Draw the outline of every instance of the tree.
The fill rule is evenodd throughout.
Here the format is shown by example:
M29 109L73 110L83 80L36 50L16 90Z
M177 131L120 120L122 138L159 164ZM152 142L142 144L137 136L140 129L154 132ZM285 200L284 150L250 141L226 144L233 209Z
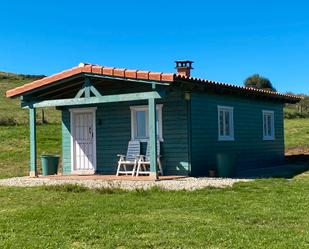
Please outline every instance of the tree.
M244 85L247 87L248 87L265 90L272 91L276 91L276 90L273 86L270 80L264 77L259 75L260 74L253 74L253 75L249 77L244 81Z

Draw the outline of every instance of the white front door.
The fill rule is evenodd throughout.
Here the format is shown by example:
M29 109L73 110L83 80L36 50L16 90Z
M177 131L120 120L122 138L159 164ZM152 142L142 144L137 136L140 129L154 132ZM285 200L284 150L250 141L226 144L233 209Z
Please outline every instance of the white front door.
M73 173L82 173L80 174L94 173L96 166L96 149L95 118L95 109L71 109L72 133L72 159L72 169Z

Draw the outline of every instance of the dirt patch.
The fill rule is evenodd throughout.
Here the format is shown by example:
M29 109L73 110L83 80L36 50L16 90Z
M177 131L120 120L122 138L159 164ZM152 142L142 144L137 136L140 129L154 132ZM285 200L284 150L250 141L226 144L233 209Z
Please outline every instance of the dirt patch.
M305 146L300 146L298 147L293 147L286 149L285 153L287 156L292 155L309 155L309 147Z

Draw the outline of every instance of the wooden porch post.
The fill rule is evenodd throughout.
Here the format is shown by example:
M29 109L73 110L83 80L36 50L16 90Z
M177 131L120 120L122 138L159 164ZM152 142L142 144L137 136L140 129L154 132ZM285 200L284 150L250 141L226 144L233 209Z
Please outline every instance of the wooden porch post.
M148 146L150 146L150 177L154 179L158 179L157 166L157 145L156 141L157 137L156 124L156 109L155 100L154 98L150 98L148 99L149 117L149 142Z
M38 176L37 167L36 147L36 109L32 107L30 107L29 110L29 118L30 124L29 122L30 132L30 177L36 177Z

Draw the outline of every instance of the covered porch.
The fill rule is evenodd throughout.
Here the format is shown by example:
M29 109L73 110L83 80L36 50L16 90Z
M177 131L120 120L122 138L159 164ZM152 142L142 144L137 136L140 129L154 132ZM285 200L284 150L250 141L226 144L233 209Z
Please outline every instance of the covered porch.
M70 124L71 128L71 139L75 139L78 135L74 137L72 132L77 125L81 133L85 132L81 129L86 129L85 125L89 127L87 132L91 134L92 138L88 138L87 143L92 143L92 145L85 145L85 141L81 152L78 153L76 149L71 148L72 174L93 174L97 172L97 161L96 142L97 134L96 125L97 121L95 113L96 105L105 103L109 103L146 100L148 103L148 125L150 152L150 178L154 179L158 178L157 170L156 155L157 145L156 141L157 136L156 123L156 99L162 98L162 94L155 90L147 92L131 93L125 94L101 95L97 89L91 84L91 80L87 77L83 88L78 92L74 98L46 100L28 103L29 102L23 102L24 106L29 108L30 122L30 159L31 165L30 176L38 176L36 152L36 109L38 108L54 106L58 108L61 107L70 107L71 116L71 120ZM85 157L81 160L72 160L76 157L81 157L82 154ZM80 119L79 124L78 124L72 120ZM115 156L120 153L124 153L124 151L115 152ZM77 166L72 164L79 164ZM71 145L73 146L74 141Z
M161 75L155 79L150 79L149 73L146 79L139 79L137 73L135 79L115 76L115 72L110 76L97 73L93 73L93 68L91 73L79 73L59 80L55 80L53 84L28 91L21 95L21 107L29 109L30 131L30 176L37 177L38 173L36 134L36 112L38 108L51 107L55 107L62 112L62 167L63 169L61 178L66 177L76 177L64 175L83 175L87 174L87 177L100 177L95 173L102 174L102 169L106 166L100 161L102 156L106 158L106 153L109 153L109 157L116 158L117 154L123 154L126 152L122 142L122 149L113 149L111 137L108 139L104 134L115 132L121 136L121 132L112 130L112 127L103 131L102 127L115 126L115 122L105 125L106 121L106 112L114 108L115 113L119 109L137 105L138 106L144 106L147 110L147 142L150 148L149 155L149 174L141 178L144 179L165 179L165 176L159 178L157 166L157 149L158 129L161 129L156 122L157 118L157 104L162 102L162 100L166 95L166 87L171 84ZM80 123L81 129L87 129L88 136L94 138L91 142L93 146L89 151L87 148L88 153L92 158L79 164L78 169L74 158L78 157L73 146L74 142L73 125L79 114L83 114L88 123L86 128L82 127L84 123ZM113 179L115 177L108 171L105 177ZM80 164L91 162L91 168ZM132 125L126 120L126 129ZM117 179L125 179L129 176L121 176ZM123 117L119 114L117 118L122 119ZM126 145L130 138L126 137ZM89 176L89 174L96 174L93 176ZM88 170L79 170L84 168ZM139 176L134 178L138 180Z

